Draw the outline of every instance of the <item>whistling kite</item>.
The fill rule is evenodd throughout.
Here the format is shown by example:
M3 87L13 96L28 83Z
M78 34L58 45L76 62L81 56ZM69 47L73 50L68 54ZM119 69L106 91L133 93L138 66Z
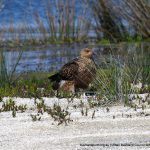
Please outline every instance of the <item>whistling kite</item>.
M93 52L91 49L87 48L83 49L82 49L80 53L80 56L74 59L70 62L64 65L59 72L49 77L50 81L52 82L52 86L54 90L63 89L61 90L67 91L74 92L78 89L84 89L88 88L89 84L92 82L95 77L96 73L96 67L94 61L92 60Z

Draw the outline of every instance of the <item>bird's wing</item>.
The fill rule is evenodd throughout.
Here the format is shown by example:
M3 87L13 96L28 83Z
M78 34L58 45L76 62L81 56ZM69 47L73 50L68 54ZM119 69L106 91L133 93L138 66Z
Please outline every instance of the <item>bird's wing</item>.
M78 74L78 70L79 66L77 62L78 60L78 58L75 59L68 63L63 66L59 73L60 73L62 79L65 80L74 80L76 75Z

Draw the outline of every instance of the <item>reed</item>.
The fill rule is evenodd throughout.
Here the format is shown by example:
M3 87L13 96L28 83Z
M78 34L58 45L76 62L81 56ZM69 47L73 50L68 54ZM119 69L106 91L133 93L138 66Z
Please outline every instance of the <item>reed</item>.
M6 52L2 50L0 50L0 86L5 86L6 84L10 84L9 85L14 83L15 79L14 76L15 78L16 68L21 58L22 54L23 51L19 51L19 54L12 68L11 69L10 71L9 68L7 66Z
M120 54L116 54L118 53L114 52L114 48L110 47L110 53L108 53L106 58L105 55L97 55L97 62L102 62L96 66L98 66L97 77L94 83L94 89L97 89L98 95L99 93L99 98L104 100L105 99L107 104L112 103L118 101L123 101L121 102L129 101L129 96L130 94L141 93L145 93L150 91L150 60L150 56L148 52L146 53L143 51L147 51L143 44L132 44L125 46L126 45L121 45L120 44L119 49L121 52L121 48L124 52L126 50L123 48L127 48L125 53ZM138 87L136 91L134 87ZM139 87L137 86L140 84L141 86ZM149 49L149 46L146 48Z
M69 43L79 41L81 41L87 38L88 36L89 25L87 23L83 18L85 18L81 16L78 16L76 10L75 0L71 1L65 0L67 1L57 1L55 5L50 3L50 1L45 12L46 16L47 24L47 26L43 24L43 23L38 13L35 13L35 21L37 24L38 29L45 39L49 36L50 43L51 42L65 42ZM56 11L55 12L53 6L56 7Z

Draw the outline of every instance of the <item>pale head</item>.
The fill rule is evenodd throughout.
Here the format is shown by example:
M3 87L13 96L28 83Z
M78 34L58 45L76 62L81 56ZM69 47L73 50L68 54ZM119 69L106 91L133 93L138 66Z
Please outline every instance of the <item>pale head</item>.
M93 53L92 49L86 48L85 48L81 50L80 55L82 57L88 58L92 58Z

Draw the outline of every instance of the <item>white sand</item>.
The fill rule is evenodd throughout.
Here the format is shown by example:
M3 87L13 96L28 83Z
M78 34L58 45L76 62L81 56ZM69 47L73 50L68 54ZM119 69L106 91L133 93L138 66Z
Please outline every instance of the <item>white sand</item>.
M37 121L33 122L30 115L34 112L28 109L25 113L17 113L16 118L13 118L11 112L4 112L0 113L0 150L86 150L115 149L126 150L131 149L135 150L140 149L150 149L150 146L146 146L141 144L150 144L150 116L145 116L144 114L150 114L150 108L145 109L143 114L143 110L139 109L135 111L126 107L121 106L116 106L110 107L110 112L106 112L106 108L97 108L95 113L95 117L93 120L91 117L94 109L90 109L88 112L88 116L81 116L81 108L73 109L72 105L78 105L81 100L75 99L73 103L68 103L66 99L48 98L44 98L46 105L52 106L55 103L59 103L62 107L66 108L68 106L71 113L71 118L74 122L70 122L67 126L64 124L57 127L57 122L54 122L52 118L45 112L41 117L41 121ZM31 99L13 98L17 104L27 104L28 108L33 107L35 100ZM117 146L120 144L131 144L136 144L133 146ZM100 144L110 144L109 146L104 147ZM82 144L93 144L93 146L88 145L86 146ZM117 144L116 146L111 144ZM86 100L83 101L86 103ZM9 98L5 98L5 100Z

